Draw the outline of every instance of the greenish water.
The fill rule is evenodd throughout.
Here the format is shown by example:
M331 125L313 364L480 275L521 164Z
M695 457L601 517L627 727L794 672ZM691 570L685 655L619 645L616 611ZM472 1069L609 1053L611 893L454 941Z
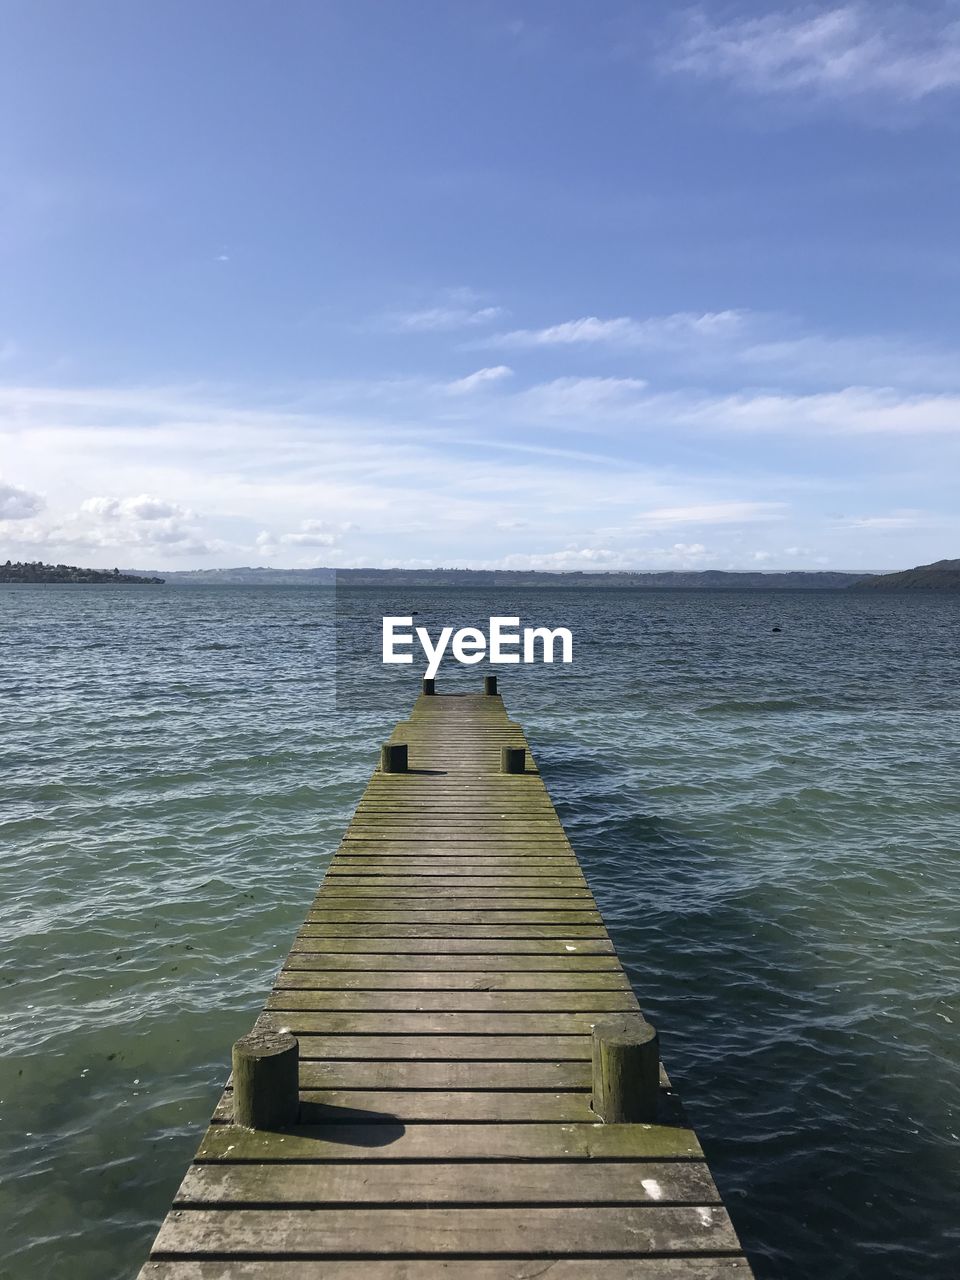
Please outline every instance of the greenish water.
M524 600L421 588L416 595L356 591L341 598L342 615L410 612L431 627L516 611L528 622L571 626L577 642L573 668L518 668L500 677L509 711L522 722L704 1145L759 1276L945 1280L958 1272L960 1165L960 749L960 599L947 596L788 592L528 593ZM375 760L376 747L416 695L416 669L341 664L341 699L335 700L333 592L310 589L0 587L0 975L3 1276L109 1280L136 1274L225 1078L230 1044L257 1012ZM480 670L442 672L443 687L477 686Z

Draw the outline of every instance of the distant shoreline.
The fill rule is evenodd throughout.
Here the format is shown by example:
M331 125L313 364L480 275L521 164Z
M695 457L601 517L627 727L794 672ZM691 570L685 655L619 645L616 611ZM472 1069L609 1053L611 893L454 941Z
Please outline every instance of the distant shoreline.
M870 576L863 572L809 571L758 572L754 571L616 571L608 572L442 569L384 569L362 568L336 569L325 567L307 570L262 568L250 566L228 569L173 571L162 574L168 585L202 586L209 585L237 586L250 585L323 586L430 588L443 587L514 589L532 587L551 587L559 590L594 589L777 589L843 589Z
M164 585L165 578L158 576L143 576L121 572L116 569L112 571L98 570L65 565L47 565L40 562L14 562L8 561L0 566L0 585Z
M355 568L278 569L252 566L160 572L139 570L105 570L9 561L0 567L0 584L67 585L269 586L401 588L405 589L456 588L491 590L546 588L564 591L589 590L737 590L954 589L960 586L960 561L941 561L909 570L890 573L871 571L775 571L733 570L616 571L602 572L518 570Z

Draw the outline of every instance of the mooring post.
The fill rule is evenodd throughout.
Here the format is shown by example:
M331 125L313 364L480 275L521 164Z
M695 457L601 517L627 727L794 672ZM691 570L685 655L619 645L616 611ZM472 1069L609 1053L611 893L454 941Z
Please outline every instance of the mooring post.
M431 696L435 695L435 678L423 677L422 682L422 693L426 696Z
M286 1032L274 1033L253 1031L235 1042L232 1051L234 1123L247 1128L269 1130L296 1124L299 1114L299 1050L297 1038Z
M502 746L501 751L501 772L507 774L521 774L525 772L526 766L526 755L525 748Z
M408 744L394 743L386 743L381 748L381 773L400 773L408 771Z
M655 1120L659 1093L659 1051L657 1031L641 1014L633 1014L596 1023L593 1030L592 1109L604 1123L649 1122Z
M486 696L497 696L498 688L497 676L494 674L484 676L484 692Z

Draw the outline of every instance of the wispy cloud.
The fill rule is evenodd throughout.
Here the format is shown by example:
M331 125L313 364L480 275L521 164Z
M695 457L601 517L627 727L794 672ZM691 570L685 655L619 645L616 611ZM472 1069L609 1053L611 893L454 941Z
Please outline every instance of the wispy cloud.
M825 98L881 96L912 103L932 95L960 88L960 27L954 6L936 5L924 11L915 5L870 4L857 3L813 9L783 8L755 17L716 23L701 10L687 11L683 32L660 60L665 71L727 82L736 89L761 94L812 94Z
M871 562L856 553L884 526L921 546L921 528L932 543L944 523L919 525L908 512L946 510L953 501L948 478L960 452L960 393L855 384L832 391L776 390L710 390L687 377L674 390L634 377L566 376L544 380L494 364L450 381L428 373L356 388L339 381L257 398L195 388L0 387L0 451L7 468L0 492L0 533L8 556L35 546L62 560L89 548L91 562L161 568L171 558L204 563L317 563L399 563L433 554L447 564L492 563L507 555L555 557L555 564L661 565L672 547L708 546L719 568L748 562L757 551L812 564L839 541L846 566ZM835 495L855 491L864 468L869 468L877 508L845 523L822 510L824 485L832 486L832 506L852 510ZM747 315L741 336L721 343L719 362L732 368L757 338L755 319Z
M897 532L907 529L919 529L931 525L931 519L922 511L912 510L901 510L885 515L846 517L838 521L838 527L846 529L863 530L878 532Z
M786 505L781 502L726 502L691 506L658 508L640 512L635 518L637 522L657 527L667 527L680 524L697 525L736 524L773 520L782 515Z
M544 436L521 415L519 396L499 396L484 418L478 406L468 433L451 427L436 399L420 389L400 413L392 404L378 418L338 409L233 411L229 403L211 396L207 412L195 390L178 401L175 391L60 391L22 387L0 393L0 449L16 464L18 484L26 490L41 476L51 504L43 519L8 521L0 530L10 555L27 546L43 546L62 558L81 548L99 550L102 561L162 567L167 555L236 564L267 555L284 565L309 552L345 563L395 563L439 547L445 563L475 563L496 553L497 545L517 551L537 543L546 552L568 544L575 530L608 523L615 514L625 529L635 512L705 508L726 500L751 501L749 492L730 492L731 481L698 477L650 464L619 443L604 453L557 448L552 430ZM594 409L585 410L587 430L593 430ZM151 477L151 494L141 493L144 475Z
M672 398L674 422L720 430L738 430L804 437L812 434L836 436L879 435L907 437L934 436L960 436L960 395L908 395L889 388L850 387L838 392L802 395L742 393L729 397Z
M556 419L593 420L622 415L638 405L638 397L647 389L647 383L642 379L607 377L564 377L533 385L514 397L514 407L521 415L534 420Z
M483 567L519 570L605 572L634 569L639 565L655 571L694 569L702 569L717 561L719 557L704 544L698 542L688 543L679 542L664 546L647 546L642 549L636 546L615 547L571 544L554 551L509 554Z
M500 365L491 367L482 368L464 377L450 382L445 385L445 389L448 393L456 395L469 394L478 390L504 381L512 376L513 371L509 366Z
M683 312L651 317L581 318L538 329L519 329L472 342L470 346L552 351L562 355L576 349L607 358L642 354L645 374L680 375L687 386L693 377L699 385L748 380L755 386L797 389L814 384L821 389L866 385L960 391L960 352L890 334L850 333L840 335L812 332L790 315L740 309L713 312Z
M489 325L502 317L505 313L501 307L492 305L482 306L446 304L413 310L387 312L381 317L380 326L394 333L427 333L446 332Z
M693 338L708 338L728 335L739 330L742 322L742 313L735 311L701 313L681 312L663 316L640 319L624 316L606 319L589 316L538 329L519 329L493 335L484 341L483 345L506 348L566 347L580 345L602 345L614 347L655 347L687 342Z

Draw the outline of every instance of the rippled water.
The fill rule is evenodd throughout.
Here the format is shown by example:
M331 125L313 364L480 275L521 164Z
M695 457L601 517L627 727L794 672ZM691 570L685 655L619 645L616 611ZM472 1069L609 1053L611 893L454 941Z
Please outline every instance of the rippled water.
M922 594L529 591L524 599L423 590L341 595L341 613L419 613L427 626L517 612L528 622L571 625L578 644L573 668L519 668L500 678L509 711L523 723L648 1016L659 1026L667 1066L682 1091L758 1276L945 1280L960 1272L960 1053L959 598ZM0 1112L7 1172L0 1193L6 1240L0 1275L101 1280L135 1275L225 1078L230 1042L249 1027L373 765L377 746L417 693L415 668L373 669L363 690L355 666L340 669L350 697L334 700L334 594L323 589L106 588L0 587L0 998L3 1016ZM477 686L480 670L443 672L443 687Z

